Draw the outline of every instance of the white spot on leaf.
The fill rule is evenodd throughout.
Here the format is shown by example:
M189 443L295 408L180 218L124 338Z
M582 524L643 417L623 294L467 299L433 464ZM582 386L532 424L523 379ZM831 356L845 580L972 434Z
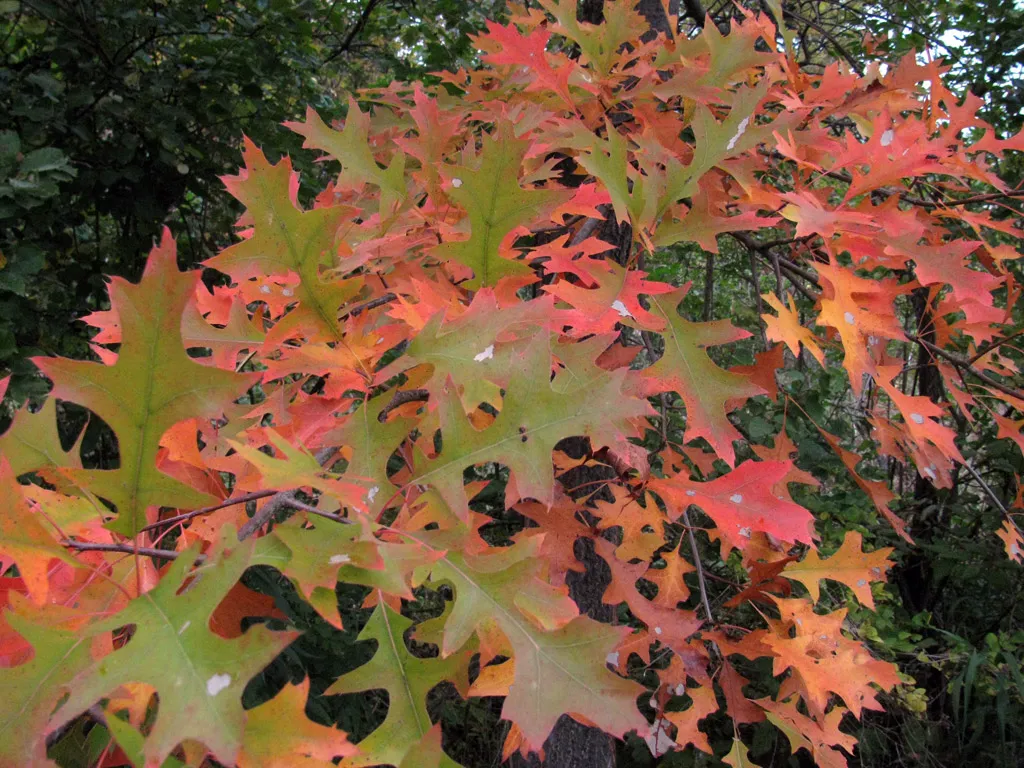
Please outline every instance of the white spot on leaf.
M452 186L456 188L461 188L462 184L463 186L463 181L459 178L453 178L452 182Z
M649 734L644 737L645 741L654 757L659 757L667 753L675 748L675 742L669 734L669 725L666 719L659 719L654 728Z
M660 635L664 633L661 627L655 627L654 630L656 635Z
M616 667L618 666L619 662L620 653L617 651L607 654L606 659L606 663Z
M921 414L916 413L912 413L910 416L911 421L912 421L916 424L920 425L924 423L925 419Z
M350 562L350 557L345 554L337 554L329 557L329 565L338 565Z
M739 140L745 132L750 122L750 117L746 117L739 123L736 134L729 141L726 148L729 151L733 150Z
M184 633L189 627L192 621L188 620L179 628L178 635L180 635Z
M259 289L261 293L266 294L270 294L271 290L269 286L267 285L262 285Z
M750 539L752 534L752 529L746 526L739 529L738 533L741 537L745 538Z
M859 579L857 582L857 586L859 587L863 587L867 586L867 580L863 579Z
M209 696L213 697L217 695L231 684L231 676L225 673L213 675L206 683L206 689Z
M894 139L894 130L890 128L884 131L881 136L880 141L881 146L885 147L890 145Z
M294 292L291 288L284 288L282 291L282 295L286 297L290 297L293 296Z
M481 362L489 359L493 359L494 355L494 346L495 345L491 344L473 358L475 362Z
M855 318L852 313L848 311L844 313L844 319L847 324L851 325L855 325Z
M693 490L688 490L687 489L686 494L688 497L692 497L696 496L696 492Z
M367 492L367 501L372 504L374 500L379 491L379 486L374 486Z
M612 308L622 317L633 317L633 316L628 309L621 300L615 300L612 304Z
M729 500L737 505L743 501L743 496L738 493L731 495Z

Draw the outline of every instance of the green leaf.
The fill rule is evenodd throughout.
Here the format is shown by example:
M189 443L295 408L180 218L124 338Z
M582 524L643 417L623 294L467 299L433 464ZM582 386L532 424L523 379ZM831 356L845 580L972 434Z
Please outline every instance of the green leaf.
M361 278L327 279L321 275L321 270L335 267L339 230L343 223L354 216L353 210L344 206L322 207L307 211L300 210L294 201L292 190L297 181L287 157L276 165L270 164L260 149L246 138L243 153L247 168L237 176L224 180L229 191L246 206L253 223L253 235L206 261L204 265L226 273L239 282L269 275L297 274L301 280L294 290L298 305L273 327L267 337L266 344L275 345L301 334L309 341L343 342L343 335L338 322L341 307L357 295L363 284Z
M484 137L480 161L475 167L460 166L452 170L453 181L447 195L467 211L471 233L467 240L443 243L431 252L439 258L456 260L474 271L474 277L461 285L473 289L483 286L494 286L503 276L531 276L531 271L526 264L505 258L498 251L507 235L517 228L530 222L568 199L572 194L570 190L524 189L519 182L519 172L530 141L516 139L511 125L503 122L495 135Z
M541 747L557 721L565 713L579 714L600 728L618 737L633 729L646 731L647 723L636 708L635 699L645 690L634 682L619 677L607 669L606 658L631 630L600 623L582 615L550 632L541 627L549 617L537 613L537 607L550 604L551 586L540 577L546 565L537 554L538 538L488 555L470 556L461 553L464 544L449 537L421 534L421 540L429 541L448 551L433 568L432 579L452 583L456 595L453 609L444 626L442 656L462 648L474 633L496 623L512 647L516 674L501 715L521 728L526 744L535 751Z
M369 146L370 116L360 111L356 101L350 97L348 112L343 130L339 132L327 126L313 108L307 108L305 123L286 122L285 126L305 137L304 148L314 148L326 152L341 163L347 178L356 183L365 180L378 186L381 190L380 215L385 219L406 196L405 154L396 150L388 167L383 170L377 163Z
M344 417L341 424L323 435L320 442L325 445L335 445L350 448L352 452L346 470L346 475L353 478L366 478L370 484L368 499L371 510L375 509L374 504L381 505L387 502L395 488L387 474L388 460L409 434L415 424L414 420L397 416L381 421L380 417L391 400L394 393L388 392L362 404L356 411Z
M35 766L52 765L46 759L45 737L47 720L68 683L91 663L91 637L77 629L82 623L81 617L55 607L47 610L46 614L32 615L26 603L18 596L12 596L11 610L5 611L4 620L33 646L34 655L29 662L12 668L0 669L0 686L5 693L0 699L0 766Z
M468 309L456 318L448 319L443 311L433 315L410 342L404 354L378 374L380 379L386 379L418 365L427 364L433 369L430 377L422 384L434 395L440 395L449 378L455 383L467 408L496 399L499 385L504 385L519 362L508 342L535 335L537 327L545 325L554 309L551 299L545 296L528 302L518 302L504 309L500 306L492 289L484 288L477 291Z
M106 719L106 725L109 730L110 734L121 748L133 766L144 766L145 762L143 754L145 738L140 732L129 723L108 712ZM185 764L170 755L161 763L161 768L185 768Z
M688 291L688 286L670 294L650 297L652 314L662 317L668 324L664 332L665 351L662 357L651 366L642 370L642 375L650 379L651 393L667 390L678 392L685 404L687 421L684 442L700 437L706 438L719 456L731 466L735 464L733 441L742 439L742 435L731 425L727 413L739 407L748 399L765 393L750 377L722 369L707 355L706 348L731 342L748 337L749 333L734 326L727 321L693 323L682 318L677 310Z
M227 542L235 543L234 530L224 530L220 541L224 542L200 567L192 568L199 546L183 551L152 590L131 601L122 611L87 628L90 637L131 625L135 628L129 643L94 662L75 677L67 679L71 695L54 716L53 727L59 727L126 683L144 683L155 688L160 700L159 713L142 751L147 764L160 765L183 740L200 741L220 763L233 764L240 748L245 721L241 700L245 685L297 636L292 632L272 632L261 625L253 627L237 639L227 640L211 632L208 621L216 608L249 566L257 564L254 539L236 545L235 551L226 551Z
M477 431L468 419L455 392L449 391L439 404L443 447L437 456L428 459L417 449L413 474L407 485L432 484L455 513L465 520L468 514L468 503L463 485L463 473L466 467L487 462L498 462L510 468L516 498L532 498L551 504L554 494L554 479L551 466L552 450L559 441L569 436L588 436L594 448L618 445L635 432L630 419L654 413L645 399L627 396L623 391L627 370L605 371L592 362L583 373L566 371L551 381L550 335L545 331L537 335L516 359L500 412L494 422L484 430Z
M628 173L630 167L627 156L628 142L626 138L621 136L611 121L606 120L606 140L601 140L581 126L576 136L577 141L582 141L587 154L579 156L579 162L586 170L602 182L611 197L616 216L620 222L636 222L639 217L638 210L643 208L642 202L637 203L631 194ZM639 197L640 189L634 187L633 193Z
M444 658L420 658L409 653L403 636L414 623L393 610L381 599L359 637L360 641L377 641L377 651L369 662L338 679L325 693L329 695L359 692L383 688L389 693L389 708L385 721L366 738L358 743L359 753L344 759L340 765L347 767L382 765L399 766L410 752L433 728L425 705L427 694L442 681L452 681L464 696L468 688L467 668L471 651L467 649ZM439 764L451 768L458 764L445 756Z
M51 397L46 399L39 411L33 412L26 406L16 412L13 422L6 432L0 438L0 453L10 461L14 475L18 476L47 467L81 467L76 451L66 452L62 446L57 428L56 399Z
M261 374L238 374L201 365L189 358L182 341L181 320L186 305L193 295L200 273L182 274L176 268L176 248L167 230L160 245L151 252L141 283L134 285L114 277L110 287L111 304L119 317L123 340L114 365L54 358L36 358L32 361L55 383L50 396L83 404L98 415L114 430L118 440L120 466L113 470L61 468L58 473L117 506L118 516L109 525L110 529L130 537L146 525L146 508L159 505L190 509L214 503L218 500L156 470L156 456L162 435L177 422L194 417L219 418L227 405L257 381Z
M0 171L9 171L16 161L16 157L20 151L21 147L20 137L16 132L9 130L0 131Z
M75 171L69 166L67 156L58 149L51 147L45 147L31 152L25 156L21 163L20 168L20 173L38 173L60 169L62 170Z

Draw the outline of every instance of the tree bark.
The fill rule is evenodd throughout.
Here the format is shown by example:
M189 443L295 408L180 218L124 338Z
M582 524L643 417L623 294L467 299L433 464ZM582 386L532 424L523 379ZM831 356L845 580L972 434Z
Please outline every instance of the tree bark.
M514 756L508 764L514 768L613 768L615 764L614 740L602 731L579 723L566 715L562 715L544 746L545 756L543 761L534 753L528 757ZM607 563L597 555L591 540L582 538L576 541L574 550L577 558L587 569L583 572L570 571L566 578L570 594L582 613L598 621L609 622L615 617L613 607L603 602L603 595L611 581L611 571ZM577 499L586 499L602 486L594 482L616 476L610 467L592 465L572 470L560 478L563 485L570 489L583 486L570 495ZM562 440L556 448L580 460L590 452L589 438L575 437Z
M897 575L903 602L913 611L931 610L938 596L934 588L934 576L929 557L918 547L907 556ZM914 485L915 519L910 528L910 533L919 544L925 544L933 539L934 528L937 523L935 511L939 502L937 491L933 485L919 473ZM924 344L919 344L917 375L917 394L928 398L934 402L941 403L945 394L941 375L933 355ZM914 290L911 299L917 322L917 336L924 341L933 344L936 340L933 316L928 300L929 288L923 287Z
M648 24L649 29L642 37L645 41L653 38L659 34L664 34L670 38L674 37L675 31L672 27L661 0L639 0L637 7L638 12L644 17ZM674 15L678 13L679 0L670 0L669 11Z
M535 753L525 758L516 754L508 763L514 768L613 768L615 764L615 741L601 730L580 724L568 716L562 716L544 745L545 757L542 762ZM570 573L567 577L570 594L582 612L599 621L610 621L614 614L612 607L603 603L603 595L611 579L610 569L603 559L597 556L591 541L581 539L576 542L576 557L587 567L584 573ZM628 261L633 241L631 226L627 224L619 226L612 212L608 212L606 220L601 227L601 239L617 245L610 257L622 265ZM660 0L641 0L639 9L655 33L670 29ZM603 22L604 0L580 0L576 17L581 21L596 24ZM558 446L572 456L581 457L590 449L587 438L570 438ZM602 477L598 468L584 468L565 481L570 488ZM591 486L577 494L582 497L591 495L595 486ZM671 1L678 8L678 0Z

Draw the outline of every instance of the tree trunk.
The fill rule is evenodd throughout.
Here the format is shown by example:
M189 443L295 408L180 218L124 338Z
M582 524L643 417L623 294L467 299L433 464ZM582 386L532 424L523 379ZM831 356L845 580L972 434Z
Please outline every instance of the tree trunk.
M562 716L544 745L545 757L542 762L536 754L525 758L516 754L508 763L513 768L613 768L615 764L615 741L601 730L580 724L568 716ZM600 621L610 621L613 616L612 607L604 604L602 598L611 578L609 566L595 553L592 541L582 539L577 541L575 550L577 559L587 567L584 573L571 573L566 577L570 593L582 613ZM628 224L619 226L610 211L601 229L601 238L618 246L611 258L623 265L628 261L633 241L631 228ZM660 0L641 0L638 10L644 15L655 34L670 30ZM597 24L602 22L604 0L580 0L576 16L581 21ZM581 458L590 447L586 438L570 438L558 446L572 456ZM587 477L573 475L572 480L566 479L569 488L601 477L599 468L583 468L579 473L588 473ZM592 486L579 495L590 496L593 490ZM678 0L672 0L673 6L678 7Z
M898 582L904 604L913 611L931 610L938 596L934 588L934 575L931 568L930 557L917 548L906 557L898 573ZM918 544L926 544L933 539L934 528L937 523L936 515L939 499L935 487L919 473L914 486L915 518L909 532ZM944 388L940 371L932 354L924 345L919 345L919 352L917 372L917 394L940 404L944 398ZM911 298L917 321L917 334L922 340L934 344L936 340L932 311L928 301L929 288L924 287L913 290Z

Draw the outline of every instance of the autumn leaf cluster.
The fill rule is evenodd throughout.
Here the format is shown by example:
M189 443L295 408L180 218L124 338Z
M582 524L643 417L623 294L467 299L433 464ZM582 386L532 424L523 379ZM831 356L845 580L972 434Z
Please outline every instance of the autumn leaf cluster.
M796 411L775 377L793 363L843 367L880 451L942 489L963 459L952 419L1020 400L1000 344L1019 290L1007 266L1017 251L989 235L1014 227L971 201L1007 191L988 164L1024 140L999 138L977 117L978 99L959 101L942 86L942 65L914 56L858 74L837 63L814 73L800 68L768 13L750 13L724 30L709 22L694 39L650 37L642 18L624 2L608 5L601 26L578 22L572 0L541 0L478 37L482 68L443 74L437 86L394 84L351 101L345 123L329 127L312 109L293 129L332 166L332 181L306 205L288 158L273 163L247 142L242 170L224 183L246 209L234 244L204 264L219 281L179 271L170 235L152 250L141 282L110 281L110 309L92 313L94 360L35 359L54 389L39 409L22 409L0 439L0 561L5 571L0 639L0 766L46 765L46 747L83 716L109 730L124 764L329 765L453 766L427 708L427 693L447 681L464 697L503 697L507 753L539 751L563 714L619 737L635 731L657 756L673 748L713 751L702 723L715 712L732 720L735 738L727 763L747 765L746 727L767 719L820 765L844 766L856 740L842 727L902 682L893 664L875 657L849 626L847 611L819 604L823 579L844 584L852 601L874 608L872 584L886 580L889 549L868 550L853 531L834 554L818 552L815 518L793 495L820 480L794 463L796 448L784 430L762 444L743 436L734 414L759 397ZM371 661L334 681L325 696L385 688L390 701L383 724L359 742L304 715L309 683L290 686L253 710L241 706L245 685L295 639L272 603L239 581L257 565L280 573L326 622L341 627L336 585L362 585L369 616L359 637L376 645ZM752 336L726 319L697 322L680 312L689 290L648 277L644 264L658 250L689 243L715 254L724 235L747 245L754 265L777 276L777 291L759 298L764 340L748 366L723 367L719 354ZM91 466L56 427L59 401L83 407L117 438L118 466ZM582 540L611 576L601 599L628 619L613 625L584 615L569 592ZM910 541L890 492L824 424L821 431L886 524ZM709 605L698 537L748 577L725 606ZM911 350L921 350L941 376L952 403L904 393L899 383ZM473 498L497 482L513 532L499 534ZM741 660L770 659L774 694L755 697L738 669ZM416 624L402 610L423 590L441 591L444 613ZM746 605L758 619L743 628L723 622L721 613ZM682 440L671 440L664 426L670 409L686 414ZM1008 518L1004 534L1011 555L1021 552L1017 526ZM900 319L912 304L928 324L910 331ZM1018 424L1006 421L1006 436L1023 443Z

